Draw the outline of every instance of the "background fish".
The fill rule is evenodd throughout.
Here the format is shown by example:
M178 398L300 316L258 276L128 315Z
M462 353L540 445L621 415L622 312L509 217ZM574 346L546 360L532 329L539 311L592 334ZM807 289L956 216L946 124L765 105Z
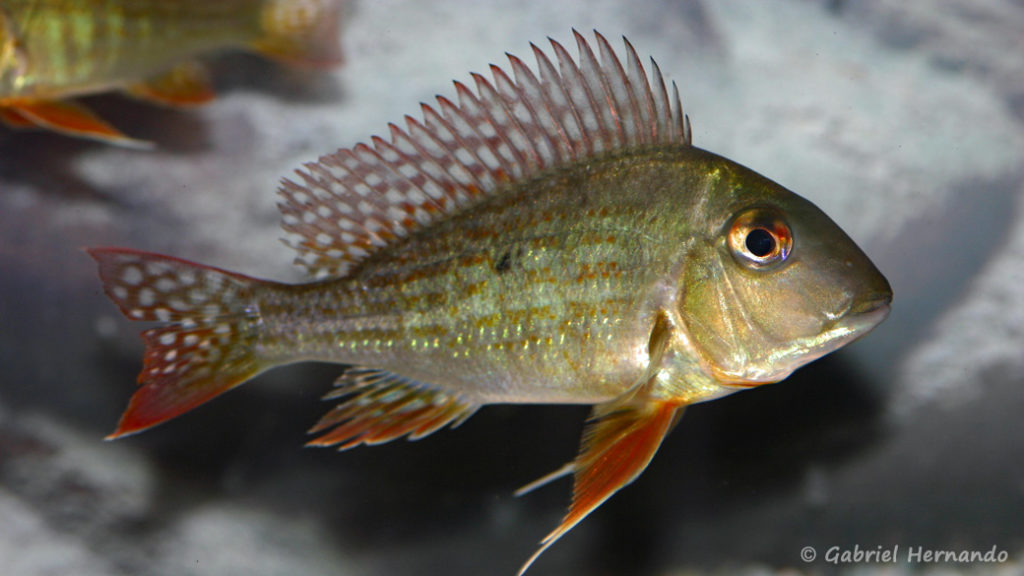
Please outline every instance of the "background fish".
M686 405L784 378L794 369L861 336L885 318L891 298L890 286L864 254L833 222L812 204L738 164L694 147L674 86L671 99L654 61L650 76L627 41L625 66L602 35L595 36L600 59L578 32L579 62L552 40L553 60L534 45L538 73L510 55L511 75L492 65L493 81L474 74L475 91L457 82L458 104L439 96L436 109L423 105L423 121L407 118L405 129L391 124L390 136L324 157L281 186L283 226L314 282L295 286L261 280L160 255L115 248L91 249L107 293L130 319L162 323L143 333L147 348L138 390L111 438L134 433L179 415L271 367L308 359L351 364L328 398L342 401L314 427L314 445L348 447L423 436L466 419L481 405L492 403L578 403L595 405L577 459L529 488L570 472L575 478L573 503L562 524L543 541L540 553L643 470Z
M204 68L192 59L204 53L225 49L252 49L279 59L320 65L337 64L341 58L337 35L341 5L339 0L220 0L212 2L153 0L8 0L0 4L0 121L15 127L41 127L72 135L126 144L135 142L67 97L119 89L141 98L169 105L199 104L213 98Z

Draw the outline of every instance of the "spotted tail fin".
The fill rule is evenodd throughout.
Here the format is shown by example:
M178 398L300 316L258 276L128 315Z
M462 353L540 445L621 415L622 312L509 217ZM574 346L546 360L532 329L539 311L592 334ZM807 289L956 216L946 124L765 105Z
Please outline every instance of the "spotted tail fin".
M156 322L162 324L141 333L146 346L143 369L138 377L140 388L133 396L116 429L107 439L136 433L182 414L251 378L271 365L253 350L259 336L260 316L253 293L268 282L166 256L125 249L93 248L86 251L97 262L106 293L130 320Z

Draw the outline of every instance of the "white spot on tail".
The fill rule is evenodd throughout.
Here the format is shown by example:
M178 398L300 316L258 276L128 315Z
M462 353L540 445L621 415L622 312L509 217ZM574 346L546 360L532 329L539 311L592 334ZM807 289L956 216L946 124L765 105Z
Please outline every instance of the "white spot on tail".
M177 283L170 278L166 277L162 277L157 280L155 284L155 288L159 291L165 293L169 293L177 288Z
M126 266L122 273L121 280L126 284L132 286L139 285L143 280L143 273L137 266Z
M156 300L156 296L154 291L149 288L141 288L138 293L138 301L141 306L145 307L149 307L154 305Z

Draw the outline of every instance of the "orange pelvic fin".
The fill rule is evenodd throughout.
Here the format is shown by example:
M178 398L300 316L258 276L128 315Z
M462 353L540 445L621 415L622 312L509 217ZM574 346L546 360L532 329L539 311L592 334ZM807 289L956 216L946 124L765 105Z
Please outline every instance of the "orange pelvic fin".
M146 345L143 368L137 379L141 388L134 394L115 431L107 439L112 439L141 431L184 413L253 377L269 365L255 354L253 347L258 337L259 315L252 303L254 290L264 282L240 275L170 257L125 249L96 248L86 250L97 262L106 293L130 320L164 323L141 333Z
M166 72L147 81L129 87L127 91L132 96L159 104L170 106L192 106L206 103L214 99L215 95L211 87L209 75L205 67L196 62L185 62L175 66Z
M648 465L660 445L663 438L677 420L681 404L663 401L639 402L632 400L624 403L617 401L595 407L591 419L584 432L580 453L572 463L519 490L517 494L524 493L570 472L574 473L574 491L571 507L560 525L543 539L540 547L519 570L518 576L522 575L544 551L615 493L636 479Z
M22 100L7 106L23 120L35 126L45 128L68 135L97 140L133 148L152 148L151 143L130 138L96 116L83 106L69 101L36 101Z
M336 383L337 389L324 398L329 400L345 397L345 401L323 417L309 432L314 433L330 430L308 444L315 446L337 446L340 451L364 444L370 445L383 443L407 435L411 441L420 439L449 424L456 427L470 417L480 406L458 395L381 370L358 368L349 368Z
M343 61L339 40L342 13L344 6L343 0L266 0L261 16L264 37L253 43L255 49L271 57L293 63L326 67L340 65Z

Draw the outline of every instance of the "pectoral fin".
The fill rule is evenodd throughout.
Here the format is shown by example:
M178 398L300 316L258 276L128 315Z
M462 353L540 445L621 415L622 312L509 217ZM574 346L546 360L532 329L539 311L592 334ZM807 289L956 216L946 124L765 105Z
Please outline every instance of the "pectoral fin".
M74 136L98 140L129 147L140 148L151 148L150 143L130 138L96 116L83 106L69 101L25 101L9 104L10 111L24 121L19 124L23 126L29 124Z
M584 432L580 452L574 462L523 488L516 494L521 494L570 472L574 473L574 492L571 507L560 525L541 541L541 547L531 556L517 574L521 576L544 551L616 492L636 479L648 465L664 437L678 419L682 405L678 403L659 401L635 401L617 402L596 406Z
M159 104L170 106L190 106L203 104L213 99L215 95L211 87L208 72L201 64L194 62L185 62L172 68L168 71L145 82L134 85L128 88L127 92L132 96Z

